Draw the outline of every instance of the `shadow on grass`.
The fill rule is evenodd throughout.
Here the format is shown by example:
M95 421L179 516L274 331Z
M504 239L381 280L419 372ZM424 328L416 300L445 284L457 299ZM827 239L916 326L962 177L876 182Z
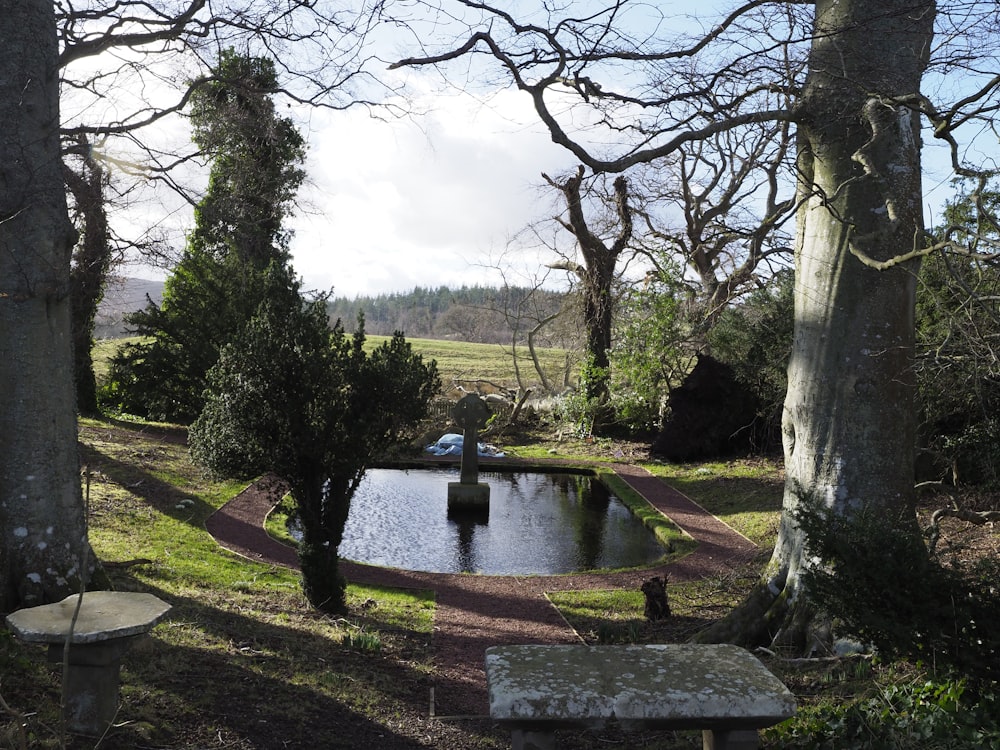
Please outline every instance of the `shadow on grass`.
M198 527L203 526L205 519L214 509L196 494L182 491L172 484L158 478L152 473L136 465L108 455L87 444L78 443L81 461L92 473L97 472L90 481L99 483L102 479L118 486L159 512ZM131 462L135 456L129 456Z
M684 494L715 515L723 516L739 512L779 512L781 508L783 484L781 480L773 478L730 477L714 475L684 477L657 475L665 482Z
M118 588L148 591L174 606L167 620L154 631L154 637L133 649L124 659L121 715L101 748L167 747L298 748L423 748L434 735L462 732L466 729L438 725L428 718L429 676L415 665L427 654L429 635L394 626L391 653L360 653L340 644L341 623L313 624L322 632L311 632L265 621L232 609L216 608L196 599L169 592L122 573L115 579ZM474 734L464 739L431 743L440 747L479 747L481 738ZM262 590L260 604L280 616L284 595L270 603Z
M132 422L112 417L103 417L101 421L114 428L134 433L138 436L145 438L149 438L164 442L183 445L187 445L187 428L179 425L159 424L154 424L138 422Z

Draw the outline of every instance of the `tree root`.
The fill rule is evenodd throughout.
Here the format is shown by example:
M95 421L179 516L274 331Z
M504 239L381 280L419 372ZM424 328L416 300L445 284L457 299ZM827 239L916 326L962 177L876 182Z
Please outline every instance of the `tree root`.
M929 554L933 555L940 536L940 523L943 518L950 517L966 521L975 525L983 525L987 523L994 523L1000 521L1000 511L993 510L987 511L975 511L962 507L955 501L952 506L938 509L932 514L930 523L927 530Z
M746 599L726 616L694 636L693 641L701 643L731 643L751 650L762 647L785 656L812 657L817 654L829 654L832 641L832 631L828 617L817 609L806 597L798 594L796 582L791 579L765 579L758 582Z

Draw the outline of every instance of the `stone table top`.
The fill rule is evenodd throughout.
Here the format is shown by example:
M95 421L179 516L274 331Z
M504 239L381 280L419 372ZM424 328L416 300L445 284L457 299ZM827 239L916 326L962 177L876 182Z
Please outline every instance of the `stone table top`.
M83 601L73 631L72 644L94 643L146 633L170 611L170 605L148 593L95 591L83 593ZM6 621L15 634L23 640L30 642L57 643L64 640L71 624L79 595L74 594L57 603L22 609L7 616Z
M793 695L758 659L744 649L726 644L662 644L613 646L533 645L491 647L485 652L491 716L503 724L526 726L574 725L598 727L613 719L625 728L757 728L769 726L794 715L797 706Z

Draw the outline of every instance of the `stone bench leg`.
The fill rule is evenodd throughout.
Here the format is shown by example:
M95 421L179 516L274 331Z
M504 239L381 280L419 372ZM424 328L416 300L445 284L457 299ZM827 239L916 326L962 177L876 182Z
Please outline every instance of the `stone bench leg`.
M757 730L703 730L703 750L757 750L759 746L759 736Z
M67 730L73 733L94 736L101 736L113 721L118 710L119 698L121 658L136 637L126 637L101 642L85 644L73 644L69 649L68 668L63 687L63 714ZM48 655L50 662L63 663L63 644L51 644Z
M512 750L555 750L556 746L554 732L525 731L525 730L515 729L511 731L512 745Z

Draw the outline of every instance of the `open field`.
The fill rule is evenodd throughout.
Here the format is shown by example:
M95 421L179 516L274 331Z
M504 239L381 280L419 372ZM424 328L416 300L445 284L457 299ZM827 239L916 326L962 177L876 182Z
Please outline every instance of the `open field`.
M517 371L509 346L426 339L408 339L415 351L430 359L436 359L444 388L457 384L474 391L476 381L487 381L506 388L516 388L518 383ZM536 349L540 365L552 385L558 388L567 382L567 365L569 368L569 382L576 382L577 360L575 355L563 349ZM103 339L96 342L93 355L98 382L106 376L108 359L125 343L137 341L136 337L123 339ZM517 364L524 387L537 389L540 379L536 372L527 347L517 347ZM370 350L388 339L384 336L368 336L366 346Z

